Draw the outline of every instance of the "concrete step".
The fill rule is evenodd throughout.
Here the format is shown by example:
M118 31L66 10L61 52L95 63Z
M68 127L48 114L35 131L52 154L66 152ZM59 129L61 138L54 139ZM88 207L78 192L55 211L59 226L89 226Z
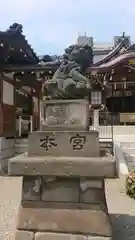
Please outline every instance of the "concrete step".
M131 171L135 170L135 155L132 155L132 156L128 154L125 153L124 156L126 162L128 167L128 170Z
M116 133L116 135L114 132L113 138L114 140L121 143L126 142L135 142L135 134L122 134L120 135Z
M21 148L19 147L24 148L28 148L28 143L17 143L16 145L15 143L15 148Z
M0 152L6 149L9 149L10 147L10 149L14 147L14 139L7 139L3 137L1 137L0 140Z
M135 142L121 142L120 145L122 148L135 148Z
M128 168L130 172L134 170L135 170L135 163L133 163L129 162L128 164Z
M15 148L15 154L21 154L27 152L28 152L28 147L24 148L20 148L22 147L18 148Z
M13 148L9 149L11 148L7 149L4 149L4 150L0 152L0 160L2 160L12 157L14 154L14 149Z
M124 153L126 153L130 155L135 155L135 148L122 148Z
M135 155L129 155L128 153L124 153L125 160L131 162L135 162Z
M28 138L16 138L15 140L15 144L21 144L19 143L23 144L27 144L28 142Z
M15 152L18 154L20 154L28 151L28 138L21 138L23 139L20 138L19 140L19 138L15 140Z

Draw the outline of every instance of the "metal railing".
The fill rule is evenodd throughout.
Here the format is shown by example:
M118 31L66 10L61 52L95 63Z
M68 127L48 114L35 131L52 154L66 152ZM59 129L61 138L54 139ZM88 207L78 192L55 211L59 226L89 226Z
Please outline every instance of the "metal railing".
M98 124L96 124L96 130L95 128L94 122L91 118L90 123L90 128L88 129L92 130L95 130L99 131L99 138L102 139L108 139L113 141L113 132L114 118L112 114L107 112L99 112L98 120Z
M108 126L107 125L105 126L101 125L96 129L93 127L95 126L90 126L90 128L88 129L92 130L96 130L99 131L99 137L100 139L113 140L113 126L112 125Z
M20 137L23 135L27 135L28 133L33 131L33 116L31 115L20 115L16 117L16 135Z

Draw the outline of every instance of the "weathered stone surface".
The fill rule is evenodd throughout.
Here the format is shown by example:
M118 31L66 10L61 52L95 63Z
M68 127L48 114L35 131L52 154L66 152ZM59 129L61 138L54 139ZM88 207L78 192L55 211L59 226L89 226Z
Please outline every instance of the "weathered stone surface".
M52 233L43 233L39 232L35 234L35 240L109 240L113 239L109 237L91 236L80 235L72 234L68 234Z
M45 178L44 177L43 190L41 199L44 201L49 201L54 202L52 201L67 202L78 202L79 200L79 188L80 186L79 181L70 179L63 179L57 180L57 179L53 181L47 182Z
M0 151L0 160L3 160L14 156L14 151L15 153L14 148L8 148L6 149L2 149L4 150Z
M100 211L95 211L87 209L76 210L70 209L44 209L41 208L37 209L29 208L25 208L21 206L19 210L18 220L17 224L17 228L20 230L28 230L26 231L32 230L40 232L54 232L65 233L86 234L103 236L107 236L108 237L112 235L111 228L108 215L107 216L106 212Z
M80 201L86 203L93 203L104 204L105 202L104 184L104 180L103 179L101 180L96 180L83 178L83 179L80 180Z
M41 175L46 176L44 175L51 176L63 176L81 177L108 178L115 177L117 176L116 167L116 162L114 158L112 156L99 158L74 157L28 157L27 154L24 154L20 155L10 159L9 162L8 170L10 175L16 175L14 176L21 175L23 176L28 175L36 175L40 176Z
M100 155L100 147L98 137L99 132L95 131L48 131L44 132L39 131L37 132L33 132L29 135L28 146L28 155L31 156L54 156L58 157L60 156L79 157L99 157Z
M99 180L93 179L88 178L90 179L85 178L81 178L80 181L80 188L85 191L87 188L96 188L100 189L103 188L104 184L104 180L103 179Z
M47 232L49 233L43 233L39 232L35 234L35 240L88 240L88 238L86 236L80 235L67 234L55 233Z
M87 240L112 240L112 237L108 237L94 236L88 236Z
M93 189L89 188L84 191L81 191L80 196L80 201L84 203L94 203L101 204L102 202L102 205L105 201L105 199L104 190L102 189Z
M7 139L4 137L0 137L0 151L7 149L13 149L14 148L14 144L15 140L13 139Z
M81 209L88 209L96 211L103 211L107 212L107 207L106 202L103 204L86 203L82 203L78 202L79 203L60 202L53 202L37 201L21 201L21 203L22 207L27 208L37 208L37 209L41 208L44 209L42 208L48 209L46 208L53 209L72 209L72 210L76 209L80 210Z
M88 128L89 120L89 103L87 100L81 99L77 99L75 100L51 100L43 102L43 116L45 116L41 123L42 127L42 130L50 130L48 129L54 130L58 129L56 130L65 129L63 130L70 129L86 129Z
M23 178L22 196L22 200L31 200L29 201L33 200L32 201L36 200L40 200L41 196L40 197L41 187L41 179L40 177L26 176L24 177Z
M15 234L15 240L34 240L34 233L33 232L25 231L21 231L17 230Z

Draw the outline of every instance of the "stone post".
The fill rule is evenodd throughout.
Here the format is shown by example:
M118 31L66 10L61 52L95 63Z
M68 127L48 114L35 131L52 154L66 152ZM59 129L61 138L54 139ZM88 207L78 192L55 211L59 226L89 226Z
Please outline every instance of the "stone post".
M94 130L100 131L99 130L99 109L94 109L93 112L93 124Z

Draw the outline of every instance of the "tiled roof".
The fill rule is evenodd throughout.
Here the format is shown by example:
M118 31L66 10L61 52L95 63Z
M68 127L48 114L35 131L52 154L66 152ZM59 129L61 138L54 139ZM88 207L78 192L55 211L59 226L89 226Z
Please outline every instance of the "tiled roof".
M22 27L20 24L14 23L8 30L4 31L0 31L0 64L37 64L39 61L39 59L34 51L31 47L26 39L26 38L22 33Z

